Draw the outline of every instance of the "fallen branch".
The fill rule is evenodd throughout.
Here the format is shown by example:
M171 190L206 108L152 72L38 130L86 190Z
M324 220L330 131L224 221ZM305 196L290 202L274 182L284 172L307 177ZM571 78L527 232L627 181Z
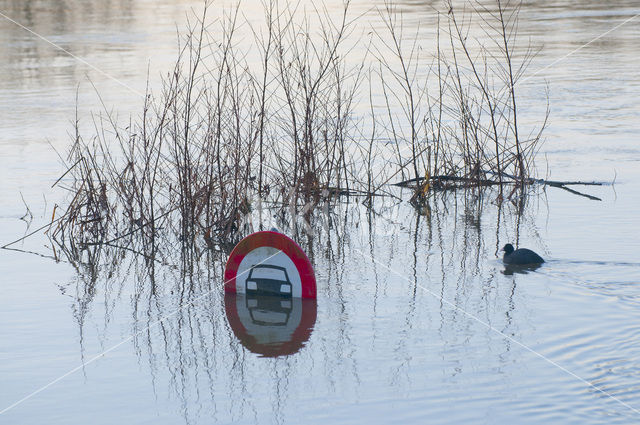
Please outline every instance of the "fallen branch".
M463 182L471 184L480 185L497 185L501 182L487 179L481 179L469 177L456 176L440 175L428 177L431 182L439 182L446 181ZM412 183L418 185L424 182L425 178L423 177L418 177L392 184L395 186L402 187L412 187Z
M505 184L518 184L522 181L513 176L506 173L498 173L486 171L487 174L498 175L514 180L509 182L486 179L482 179L470 177L452 176L445 175L428 177L430 182L435 183L446 181L461 182L481 186L485 186ZM601 186L608 183L592 181L593 182L575 181L555 181L542 179L526 178L523 183L528 185L539 184L560 188L576 195L585 197L591 200L603 201L602 199L595 196L583 193L565 186L574 185ZM395 186L406 188L413 188L421 185L425 181L425 177L416 177L392 184Z
M597 186L607 185L611 183L593 181L589 182L583 181L555 181L551 180L528 178L530 179L525 179L525 183L530 184L537 184L546 185L554 187L560 188L569 192L576 195L585 197L592 200L602 201L602 199L595 196L590 195L571 189L565 186L574 185ZM507 177L515 181L516 177L513 176L506 173L502 173L502 176ZM496 175L498 173L495 173L487 170L487 174L488 173Z

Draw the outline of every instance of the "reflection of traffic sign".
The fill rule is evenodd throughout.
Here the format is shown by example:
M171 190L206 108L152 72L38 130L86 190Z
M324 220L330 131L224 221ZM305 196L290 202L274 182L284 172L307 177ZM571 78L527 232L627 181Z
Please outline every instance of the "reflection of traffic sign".
M315 276L310 261L300 247L292 240L283 234L272 231L261 231L250 235L243 239L233 250L227 262L224 275L226 292L253 295L268 295L286 298L316 298L316 285Z
M252 352L267 357L273 357L290 355L299 351L309 339L315 323L317 314L316 299L286 298L278 296L272 296L226 293L225 298L225 310L231 328L241 344Z

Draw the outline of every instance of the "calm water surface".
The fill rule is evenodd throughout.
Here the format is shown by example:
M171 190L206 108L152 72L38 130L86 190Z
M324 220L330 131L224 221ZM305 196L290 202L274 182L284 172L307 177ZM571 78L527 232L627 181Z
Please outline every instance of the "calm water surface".
M220 267L203 268L187 278L171 266L157 269L152 287L143 265L128 259L94 270L80 270L41 256L0 250L0 411L112 347L111 351L1 415L2 424L221 423L635 423L640 422L640 183L640 17L563 59L567 55L640 11L636 1L527 1L523 6L519 32L541 50L529 69L537 74L520 85L523 125L536 122L544 110L545 90L549 89L551 118L538 166L553 179L616 181L613 185L585 189L603 200L598 203L551 187L532 199L521 215L514 206L496 207L491 191L480 197L451 196L432 200L429 210L416 211L405 202L380 204L376 215L357 205L339 206L315 218L316 236L297 236L314 263L319 287L317 303L297 303L289 308L271 306L270 327L253 323L248 301L222 296ZM21 193L34 215L31 230L46 222L64 194L49 188L63 169L55 151L65 154L78 96L78 114L89 129L92 112L102 108L93 83L108 108L125 117L140 110L141 99L128 89L0 16L0 243L11 241L27 232ZM201 1L20 1L0 0L0 12L61 46L134 90L144 91L148 74L153 87L175 58L175 30L192 8L199 10ZM549 260L542 268L526 273L508 273L495 254L500 246L517 239ZM432 46L433 2L398 2L411 29L419 27L426 47ZM35 236L18 247L48 255L45 238ZM369 2L354 1L354 12L375 15ZM258 9L245 2L247 19L260 20Z

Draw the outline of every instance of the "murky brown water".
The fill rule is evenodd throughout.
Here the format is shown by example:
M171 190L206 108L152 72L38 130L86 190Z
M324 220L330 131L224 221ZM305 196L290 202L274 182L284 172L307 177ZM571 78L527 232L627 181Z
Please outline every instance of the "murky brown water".
M315 217L316 236L296 235L314 263L318 284L318 303L271 306L272 314L257 321L273 323L265 330L253 321L249 300L224 299L218 267L204 268L188 278L172 267L159 268L151 281L142 263L122 261L118 267L80 270L36 255L0 250L0 411L112 347L110 352L1 415L0 424L55 423L392 423L632 423L640 420L640 342L640 222L637 211L640 206L640 72L640 16L581 48L640 12L637 1L527 2L523 3L520 34L542 49L530 66L531 77L519 85L523 125L537 123L545 108L545 88L549 88L551 118L537 166L552 179L615 181L613 185L585 189L603 200L598 203L551 187L530 201L522 215L510 204L497 209L492 191L478 197L451 194L431 201L430 210L416 211L406 203L380 202L374 215L358 204L340 205ZM90 112L102 109L92 83L107 106L125 118L139 110L149 68L152 87L175 59L175 29L201 1L0 1L0 12L57 44L100 70L93 69L0 16L0 243L16 239L25 232L23 196L34 214L31 230L50 219L54 202L61 202L65 194L49 188L63 169L54 150L65 154L77 99L84 128L91 128ZM510 274L496 257L498 247L518 237L520 244L538 250L549 262L527 274ZM434 2L399 2L409 29L419 28L426 49L433 46ZM46 240L38 235L18 247L46 254ZM373 21L372 4L356 1L352 10ZM248 1L243 8L249 20L260 21L260 9ZM287 228L270 217L264 224ZM523 343L556 365L517 344Z

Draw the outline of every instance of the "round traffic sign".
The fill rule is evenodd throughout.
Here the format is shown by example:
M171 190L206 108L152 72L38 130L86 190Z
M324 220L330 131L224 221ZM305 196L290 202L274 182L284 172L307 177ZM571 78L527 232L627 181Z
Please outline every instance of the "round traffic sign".
M316 298L316 281L312 266L308 258L299 246L291 239L283 234L273 231L262 231L251 234L239 242L233 250L227 262L224 275L225 285L225 291L229 293L238 293L250 295L263 295L278 296L284 298Z

